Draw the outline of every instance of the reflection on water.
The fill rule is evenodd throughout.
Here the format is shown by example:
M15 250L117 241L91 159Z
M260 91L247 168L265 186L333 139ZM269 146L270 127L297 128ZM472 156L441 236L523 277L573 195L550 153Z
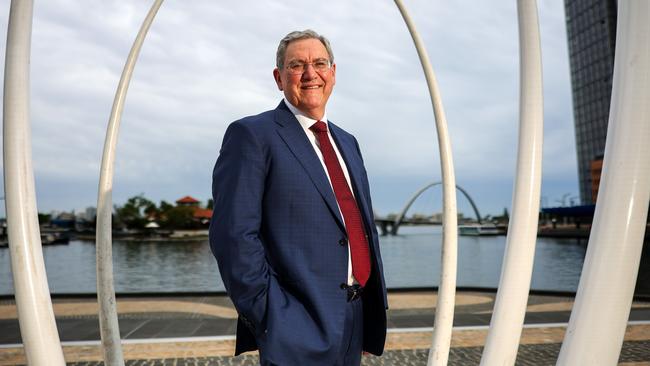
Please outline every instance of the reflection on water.
M197 242L141 243L115 241L113 247L113 258L115 285L116 292L176 292L199 291L224 291L223 285L219 276L216 263L210 251L207 241ZM95 246L93 242L79 241L72 241L67 245L44 246L44 256L50 289L52 293L92 293L96 292ZM13 286L11 277L9 251L5 249L0 249L0 294L13 293Z
M217 266L206 241L200 242L141 243L116 241L113 247L115 286L116 292L156 292L223 291L224 287L219 275ZM442 237L439 227L402 227L400 236L387 236L380 239L388 288L437 286L440 266L440 249ZM50 288L53 293L94 293L96 288L95 279L95 247L93 242L71 241L69 245L44 246L44 254ZM533 289L576 291L586 247L577 240L538 238L532 284ZM493 237L459 237L458 260L458 286L497 287L506 237ZM13 294L9 252L8 248L0 248L0 294ZM649 276L650 250L645 250L639 281ZM643 293L650 293L650 289L646 288Z
M381 244L387 282L390 287L437 286L439 282L440 258L442 235L439 227L431 228L414 227L405 229L400 236L382 238ZM549 290L576 291L586 247L575 240L538 238L532 282L532 289ZM505 236L481 237L459 236L458 247L458 273L457 282L458 286L473 287L497 287L499 279L505 244Z

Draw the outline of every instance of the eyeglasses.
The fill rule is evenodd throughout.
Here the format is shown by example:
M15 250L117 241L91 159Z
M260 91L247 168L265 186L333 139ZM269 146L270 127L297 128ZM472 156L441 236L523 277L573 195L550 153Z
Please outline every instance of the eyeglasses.
M327 59L318 59L312 62L294 61L289 63L286 67L289 73L297 75L302 74L307 70L307 65L312 65L316 72L322 72L327 71L331 66L331 62Z

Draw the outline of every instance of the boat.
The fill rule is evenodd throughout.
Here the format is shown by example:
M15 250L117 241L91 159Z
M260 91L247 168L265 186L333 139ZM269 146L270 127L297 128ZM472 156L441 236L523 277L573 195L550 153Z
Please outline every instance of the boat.
M501 233L499 229L493 224L473 224L469 225L459 225L458 228L459 235L466 236L487 236L500 235Z
M70 240L70 234L68 231L56 230L47 230L43 229L41 232L41 241L42 245L63 244L68 244Z
M41 245L62 244L68 244L70 240L70 236L68 233L60 232L48 232L44 233L41 233ZM8 238L0 238L0 247L8 247Z

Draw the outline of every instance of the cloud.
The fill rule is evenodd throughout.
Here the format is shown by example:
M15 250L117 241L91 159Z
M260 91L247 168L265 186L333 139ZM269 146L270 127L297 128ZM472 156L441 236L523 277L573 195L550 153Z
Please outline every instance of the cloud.
M433 115L422 70L410 37L394 3L369 0L295 3L246 0L230 3L199 0L191 2L167 2L162 5L144 44L126 100L117 151L114 199L116 204L142 191L151 199L172 201L188 193L204 200L210 195L211 172L225 129L231 121L275 107L281 98L271 76L278 41L290 30L312 28L330 37L337 62L337 84L328 109L328 117L357 136L360 142L375 195L373 203L383 211L397 211L410 195L427 182L440 179L439 157ZM132 43L150 3L54 0L35 4L33 30L31 75L33 155L40 211L63 210L94 205L104 137L116 86ZM451 2L409 1L405 2L425 43L439 83L449 125L458 182L474 192L483 212L499 212L509 204L517 148L518 100L518 41L515 4L463 0ZM561 2L541 2L540 6L545 86L545 150L544 176L553 192L577 191L574 141L564 15ZM6 29L9 4L0 9L0 24ZM0 35L3 59L6 36Z

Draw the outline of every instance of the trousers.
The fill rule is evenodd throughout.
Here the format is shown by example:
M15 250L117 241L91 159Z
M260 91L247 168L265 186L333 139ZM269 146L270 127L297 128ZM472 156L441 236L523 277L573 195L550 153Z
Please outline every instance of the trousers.
M348 302L346 309L346 314L345 323L340 350L340 355L334 366L360 366L361 362L363 342L363 303L361 297L357 297ZM284 366L286 365L278 365L260 356L260 366Z
M345 327L342 339L340 358L335 366L359 366L361 363L363 340L363 304L361 296L347 303Z

